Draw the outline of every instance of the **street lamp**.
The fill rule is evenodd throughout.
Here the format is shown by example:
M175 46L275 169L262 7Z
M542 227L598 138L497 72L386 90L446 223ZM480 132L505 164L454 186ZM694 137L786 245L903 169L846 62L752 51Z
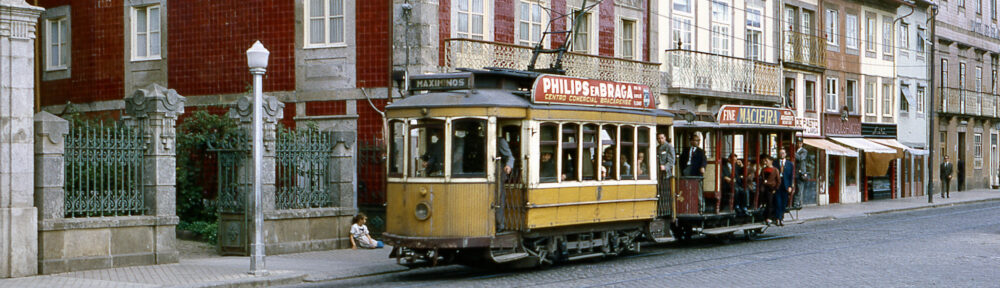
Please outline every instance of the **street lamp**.
M256 276L263 276L267 274L264 256L264 245L262 237L263 222L262 201L261 185L262 141L262 78L265 73L268 63L269 51L257 40L247 51L247 61L250 72L253 76L253 143L252 147L254 168L253 172L254 212L254 240L251 246L250 273Z

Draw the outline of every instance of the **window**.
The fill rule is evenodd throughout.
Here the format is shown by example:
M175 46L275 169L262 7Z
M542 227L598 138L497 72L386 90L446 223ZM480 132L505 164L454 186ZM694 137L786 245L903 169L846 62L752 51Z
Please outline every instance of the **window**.
M801 15L801 27L800 32L804 34L815 35L813 29L812 22L813 16L813 12L808 10L803 9Z
M646 180L650 179L650 156L648 152L650 148L651 135L649 127L641 127L638 129L637 148L637 157L636 161L638 180Z
M892 17L883 17L882 43L883 49L883 55L890 55L893 53L891 44L893 43L893 30L892 24L893 20Z
M960 62L959 69L959 86L963 94L966 87L965 83L966 81L966 73L965 68L966 64L964 62Z
M908 25L905 23L900 23L899 40L899 47L904 53L909 47L909 42Z
M903 90L909 91L909 86L907 85L901 85L901 89L899 98L900 100L900 112L908 112L909 110L909 105L908 101L905 96L902 93Z
M558 129L559 125L555 123L543 123L541 126L540 142L539 177L539 181L542 183L548 183L557 182L560 177L556 177L557 173L558 161L559 154L556 152L558 141Z
M623 19L621 22L622 23L621 40L621 54L622 58L629 59L635 59L635 25L636 21Z
M997 1L995 0L990 0L990 14L992 19L995 20L997 19Z
M684 18L678 18L674 19L672 27L672 41L669 46L675 49L679 49L690 50L692 47L692 20Z
M982 14L982 0L974 0L976 14Z
M838 45L838 40L839 36L838 29L838 24L839 20L838 15L838 10L828 9L826 14L825 25L827 36L827 43L834 46Z
M925 113L924 112L925 90L926 88L922 86L918 86L916 95L917 97L916 101L917 107L916 106L917 111L915 111L919 114Z
M486 120L478 119L458 119L452 121L451 136L451 148L452 152L451 163L451 177L464 178L486 177L486 164L490 162L485 158L486 148L486 137L481 136L486 134Z
M837 91L838 87L838 78L827 78L826 83L826 111L837 112L838 110L838 95Z
M528 46L535 46L541 40L542 26L542 6L538 3L525 1L521 1L518 14L518 41L519 45Z
M892 111L894 95L892 88L892 84L883 84L882 103L883 116L889 117L893 116L893 111Z
M576 29L573 36L573 51L584 53L590 53L591 49L590 45L591 41L590 37L591 33L590 13L583 13L582 16L580 11L576 11L574 14L575 18L578 17L580 23L576 23Z
M633 151L636 142L635 137L635 130L633 126L621 126L620 132L620 152L618 153L619 157L620 177L621 180L633 180L637 174L636 167L637 169L636 160L632 155L636 155Z
M856 105L857 81L855 80L846 80L845 99L845 106L847 106L849 113L857 113Z
M846 35L845 39L846 43L846 47L850 49L858 49L858 19L856 15L848 14L847 13L845 22L846 30Z
M58 18L45 20L47 34L46 41L47 52L46 70L55 70L66 69L68 65L69 51L69 24L67 16Z
M397 120L389 121L389 132L391 136L388 154L389 168L389 177L402 177L404 170L405 157L404 152L405 147L404 143L406 143L405 136L406 131L404 126L404 122Z
M949 79L948 76L948 63L947 59L941 58L941 78L940 82L941 84L941 88L947 87ZM942 107L941 105L943 111L947 111L948 107L947 103L948 103L947 99L948 97L946 88L939 90L942 92L940 96Z
M691 13L691 0L674 0L673 5L673 7L674 11L678 12Z
M746 52L746 57L751 60L763 60L762 53L763 49L761 48L762 44L762 14L760 9L747 9L746 12L747 21L746 44L747 51Z
M866 50L870 52L875 52L876 50L875 44L876 40L877 29L876 24L876 20L874 14L865 15L867 19L866 34Z
M992 93L996 94L997 92L997 70L994 68L992 71L992 86L991 84L992 89Z
M579 132L579 125L571 123L562 125L562 141L561 146L562 152L560 156L561 163L561 173L562 181L575 181L579 179L580 168L581 166L579 155L580 148L581 146Z
M617 137L618 127L614 125L602 125L600 133L600 151L601 155L600 168L600 180L616 180L619 172L618 159L618 152Z
M304 27L306 38L306 47L327 47L340 44L343 45L345 41L345 29L344 0L310 0L305 8L307 12L309 24Z
M976 70L975 81L975 91L981 93L982 91L982 68L981 66L977 66L975 72Z
M132 10L132 60L152 60L159 59L161 54L160 43L160 5L152 5L150 6L134 7Z
M600 159L597 152L601 149L598 136L599 132L599 126L595 124L588 124L583 126L582 133L583 136L582 141L583 146L582 147L581 167L582 180L597 180L597 174L600 170Z
M982 156L982 133L974 133L973 145L973 149L975 160L975 168L977 169L981 168Z
M410 142L409 147L416 150L412 157L413 161L409 167L411 177L443 177L444 175L444 136L444 121L435 119L422 119L420 120L413 120L410 125Z
M485 0L456 0L452 3L457 6L456 21L456 36L459 38L468 38L482 40L486 40L486 25Z
M958 4L959 8L964 8L965 6L965 0L958 0Z
M875 104L876 106L875 97L875 83L871 81L867 81L866 83L865 106L865 114L868 115L874 116L876 112L875 111Z
M947 152L947 132L940 132L940 138L939 136L940 142L941 155L947 155L946 150Z
M815 81L805 81L805 93L804 97L805 105L805 109L808 111L816 111L815 104Z
M712 34L711 51L712 53L722 55L730 55L730 16L729 3L716 0L712 2L712 23L711 30Z
M918 56L922 56L920 54L926 53L925 52L925 40L926 42L925 35L925 29L922 27L918 27L917 40L917 42L915 46L916 49L915 49L918 54Z

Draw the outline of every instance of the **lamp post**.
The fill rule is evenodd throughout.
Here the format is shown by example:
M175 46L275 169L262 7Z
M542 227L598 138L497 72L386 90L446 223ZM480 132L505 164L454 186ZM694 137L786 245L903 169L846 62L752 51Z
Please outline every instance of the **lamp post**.
M269 51L257 40L247 51L247 61L250 72L253 76L253 123L253 143L252 147L254 168L253 175L253 185L254 199L253 203L254 223L254 239L251 246L250 273L256 276L262 276L267 274L265 262L263 237L262 236L263 222L261 180L260 174L263 153L262 148L263 144L262 121L262 78L266 71L268 63Z

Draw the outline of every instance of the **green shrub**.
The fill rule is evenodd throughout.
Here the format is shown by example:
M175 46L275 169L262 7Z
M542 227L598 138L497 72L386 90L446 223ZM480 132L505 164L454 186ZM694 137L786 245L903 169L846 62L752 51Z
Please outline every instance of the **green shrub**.
M190 231L194 233L200 237L211 244L216 244L217 240L217 232L218 230L217 223L213 222L207 222L201 221L191 222L181 221L176 228L178 230L185 230Z
M194 223L203 222L215 224L217 217L215 199L217 187L212 183L206 183L204 173L209 173L213 175L217 168L213 165L205 166L205 160L215 156L208 149L208 143L235 139L239 131L238 123L234 120L223 116L211 114L203 110L199 110L186 117L178 128L177 136L176 207L178 216L184 221Z

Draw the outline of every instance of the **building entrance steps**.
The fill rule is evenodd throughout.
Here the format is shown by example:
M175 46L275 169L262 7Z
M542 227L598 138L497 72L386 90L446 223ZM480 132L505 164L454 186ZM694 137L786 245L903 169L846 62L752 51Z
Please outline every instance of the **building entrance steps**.
M270 272L269 276L255 277L247 274L249 267L249 257L205 257L189 259L182 258L178 264L125 267L0 280L0 288L13 287L185 287L255 287L281 285L309 282L320 282L404 271L408 269L387 257L392 248L387 247L382 249L347 249L267 256L267 268ZM819 206L805 206L799 211L798 220L785 222L789 224L820 220L856 217L920 209L925 209L988 201L1000 201L1000 190L971 190L953 193L951 198L942 199L935 195L934 203L927 203L927 196L872 201L853 204L838 204ZM781 233L779 228L775 233Z

